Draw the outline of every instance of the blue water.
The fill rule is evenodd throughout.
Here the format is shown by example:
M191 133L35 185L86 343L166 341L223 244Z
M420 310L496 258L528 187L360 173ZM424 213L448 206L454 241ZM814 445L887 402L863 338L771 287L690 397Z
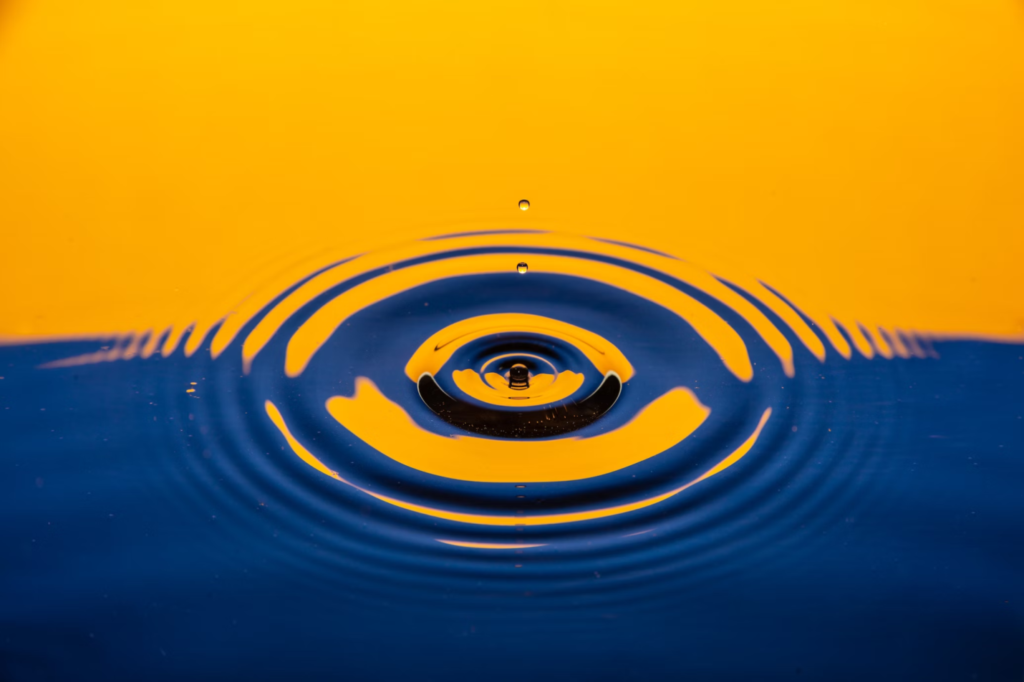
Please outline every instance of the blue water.
M733 377L686 324L655 305L606 285L533 272L446 280L405 292L355 315L293 380L281 370L287 334L324 301L315 302L262 352L249 375L242 372L238 340L216 361L207 352L49 369L43 363L97 350L95 341L0 348L0 680L565 680L1021 680L1024 664L1024 347L975 342L936 342L937 359L816 359L793 336L796 375L789 379L763 343L728 308L715 308L746 338L757 375L748 385ZM322 406L331 395L351 395L355 376L368 376L428 432L451 433L419 400L402 366L424 337L460 318L497 311L498 304L580 325L611 338L638 370L611 412L581 435L595 435L626 424L643 406L672 386L689 386L712 411L707 424L670 452L594 480L512 486L440 479L384 458L329 419ZM640 500L692 479L748 438L766 405L774 411L755 447L739 464L685 492L645 510L577 524L531 527L482 527L445 521L382 503L311 469L294 455L261 408L268 397L278 405L298 439L359 486L433 507L490 514L563 512ZM511 552L450 547L437 539L545 544ZM570 350L554 349L553 356L580 366Z

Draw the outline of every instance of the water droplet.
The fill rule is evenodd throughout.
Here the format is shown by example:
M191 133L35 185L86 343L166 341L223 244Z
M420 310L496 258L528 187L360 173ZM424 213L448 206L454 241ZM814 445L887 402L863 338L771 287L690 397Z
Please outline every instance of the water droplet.
M528 389L530 385L529 380L529 371L527 367L521 363L517 363L510 368L509 375L509 388L516 390L524 390Z
M525 199L521 199L518 204L519 208L523 211L527 211L530 207L530 202Z
M521 274L526 274L528 271L528 264L525 262L520 262L517 266L517 271Z

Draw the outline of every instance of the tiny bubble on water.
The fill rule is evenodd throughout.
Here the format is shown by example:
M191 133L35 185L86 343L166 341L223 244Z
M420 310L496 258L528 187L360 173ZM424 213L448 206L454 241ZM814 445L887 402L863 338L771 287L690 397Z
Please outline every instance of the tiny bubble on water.
M519 274L526 274L528 271L528 264L525 262L520 262L517 266L517 270Z
M530 202L525 199L521 199L518 204L519 208L523 211L527 211L530 207Z

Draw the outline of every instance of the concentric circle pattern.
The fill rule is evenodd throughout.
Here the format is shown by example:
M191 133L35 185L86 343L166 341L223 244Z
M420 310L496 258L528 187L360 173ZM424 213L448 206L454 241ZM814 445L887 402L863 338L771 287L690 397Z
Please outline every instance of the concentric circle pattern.
M771 290L741 288L675 257L628 245L554 233L483 232L417 241L346 259L300 279L267 304L226 319L204 344L212 353L193 356L208 380L187 409L202 426L195 469L215 472L195 480L196 495L235 495L241 508L255 504L275 515L273 539L283 560L329 584L336 566L364 572L367 591L386 589L381 576L453 592L461 584L516 590L532 575L531 589L571 595L596 561L608 569L600 600L659 588L641 576L671 573L676 581L701 582L754 563L762 553L794 560L813 547L814 530L868 502L859 495L880 425L850 429L844 400L885 393L883 375L857 369L883 360L851 355L849 330L822 330ZM900 345L922 356L931 351L926 339L901 336ZM254 522L253 533L265 534L268 527Z

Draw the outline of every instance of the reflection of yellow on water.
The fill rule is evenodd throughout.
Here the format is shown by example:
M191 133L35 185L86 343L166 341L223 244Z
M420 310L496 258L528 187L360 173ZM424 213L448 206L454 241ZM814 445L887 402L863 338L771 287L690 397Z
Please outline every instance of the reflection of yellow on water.
M710 412L687 387L673 388L642 409L625 424L600 435L539 440L498 439L433 433L419 426L400 405L387 398L368 377L357 377L353 397L336 396L326 401L327 410L343 427L382 455L418 471L445 478L484 483L512 483L574 481L606 475L655 457L679 444L705 421ZM753 369L744 338L722 316L678 287L634 269L585 257L589 254L613 254L656 267L711 295L742 316L776 354L786 375L793 375L792 349L782 333L759 310L713 277L675 259L623 246L563 235L534 233L513 238L517 244L574 247L575 255L532 253L530 258L539 271L587 280L619 288L675 314L692 327L736 378L745 383L753 378ZM337 294L302 323L287 342L285 374L298 377L334 333L345 333L342 324L363 309L424 284L464 276L509 273L507 253L458 254L458 248L504 244L510 237L496 233L420 242L392 250L390 259L435 253L436 259L380 273ZM575 347L603 377L614 371L626 383L636 374L632 364L612 342L596 333L549 317L513 312L500 312L463 319L440 330L423 341L404 366L409 381L441 372L460 348L486 337L504 334L541 335ZM506 404L509 398L522 397L539 406L570 395L583 386L583 373L549 367L532 375L532 386L512 388L498 372L487 372L500 355L477 367L452 369L452 380L464 394L490 404ZM412 511L447 519L492 525L520 525L562 523L622 513L654 504L732 465L750 449L771 413L766 409L756 430L743 445L698 479L654 498L586 512L541 515L530 519L454 513L431 509L367 491L379 499ZM369 254L365 262L358 258L318 275L279 302L256 326L242 346L247 364L287 320L316 295L383 262L384 255ZM279 413L268 403L268 412L297 453L313 467L343 481L337 473L329 470L288 432ZM781 317L809 337L812 350L822 359L825 353L818 339L795 314Z
M544 482L577 480L611 473L659 454L678 444L704 422L710 412L689 389L680 387L667 392L640 411L633 420L615 430L588 438L571 437L552 440L502 440L459 435L442 437L417 425L401 407L387 398L369 378L359 377L354 397L332 397L326 403L327 410L342 426L379 452L411 468L442 477L479 482Z
M292 434L279 410L271 401L266 401L265 408L268 415L294 452L300 459L318 471L381 501L409 511L449 521L490 526L538 526L570 523L605 518L634 511L654 505L669 499L695 485L728 469L747 455L757 441L772 412L770 408L765 410L757 426L741 445L700 476L680 486L655 496L614 506L571 512L534 515L489 515L448 511L408 502L359 487L343 478L324 464L300 442Z
M417 349L406 364L405 375L414 382L425 372L436 374L448 361L456 351L471 342L486 336L504 333L528 333L546 335L566 342L578 349L593 365L601 375L614 370L624 383L629 381L635 371L622 352L612 343L596 333L562 321L539 315L516 313L497 313L463 319L440 330L425 340ZM481 369L485 370L490 362L510 356L503 355L489 359Z
M477 254L442 258L384 273L347 290L321 307L303 323L289 340L286 353L285 370L290 377L301 374L313 357L343 323L359 311L417 286L461 276L508 273L508 257L503 254ZM753 372L746 346L739 333L711 309L676 287L635 270L597 260L561 255L537 254L530 259L542 265L544 271L603 283L631 293L663 307L689 323L720 357L727 368L743 381L750 381ZM788 373L792 371L791 350L786 343L789 357L783 361ZM777 329L771 327L775 334L781 337Z
M197 351L213 328L219 325L209 344L211 356L217 359L250 323L254 325L241 342L243 371L249 372L256 357L303 307L334 287L385 267L387 271L340 294L304 324L288 343L285 373L297 377L323 344L351 315L391 296L422 284L465 275L509 273L509 255L454 256L444 252L469 248L506 246L569 249L584 256L609 256L658 271L713 298L741 317L776 355L788 377L794 375L793 348L779 327L779 323L821 362L833 350L849 360L852 348L840 326L863 356L934 357L928 335L868 325L841 325L825 312L796 308L758 281L736 273L709 272L686 261L624 244L554 232L494 233L449 236L407 242L352 258L349 251L332 252L332 259L349 258L315 275L282 298L280 292L308 273L308 265L285 271L236 303L225 317L225 308L196 309L186 321L165 330L120 335L113 349L57 361L53 366L81 364L151 356L155 351L170 356L187 336L183 349L188 357ZM706 306L676 288L632 270L574 257L531 254L530 261L540 271L585 277L635 293L672 311L690 324L740 380L748 380L754 375L745 343L737 331ZM434 261L393 271L388 266L422 256L435 256ZM777 317L777 323L732 287L740 289Z
M556 375L543 373L531 376L528 389L518 390L510 387L507 379L500 374L493 372L486 373L482 380L479 373L472 369L454 370L452 374L455 383L462 392L482 402L494 405L508 406L514 404L523 406L549 404L569 397L579 390L584 381L584 374L565 370Z
M586 357L601 376L614 371L624 383L632 377L634 370L622 352L612 343L596 333L549 317L518 313L499 313L468 318L448 326L432 335L422 343L409 360L405 369L406 376L416 382L423 373L437 375L455 352L466 345L481 338L508 333L525 333L551 337L573 346ZM585 374L568 370L559 371L546 358L530 353L501 354L489 359L478 370L470 368L452 371L452 378L459 389L476 400L494 405L508 406L512 404L536 406L549 404L572 396L584 384ZM508 379L497 372L487 371L495 362L512 357L528 358L548 367L549 371L530 375L528 387L519 389L510 387Z
M388 399L368 377L358 377L354 397L333 397L326 402L327 410L345 428L379 452L414 469L443 477L478 482L532 482L577 480L610 473L656 455L678 444L704 421L710 412L687 388L674 388L640 411L632 421L612 431L588 438L573 437L551 440L508 440L461 436L440 436L418 426L399 405ZM615 372L624 383L634 376L634 368L614 343L591 331L545 316L516 313L498 313L468 318L445 327L426 339L415 351L404 368L407 377L415 383L424 374L438 374L459 349L476 340L506 333L526 333L556 338L581 352L602 377ZM583 384L584 374L568 370L556 374L550 361L538 355L506 353L489 358L478 368L455 370L452 375L457 386L469 396L490 404L509 406L511 400L524 407L550 404L574 394ZM485 370L510 357L531 358L553 371L532 376L528 389L512 389L504 376Z

